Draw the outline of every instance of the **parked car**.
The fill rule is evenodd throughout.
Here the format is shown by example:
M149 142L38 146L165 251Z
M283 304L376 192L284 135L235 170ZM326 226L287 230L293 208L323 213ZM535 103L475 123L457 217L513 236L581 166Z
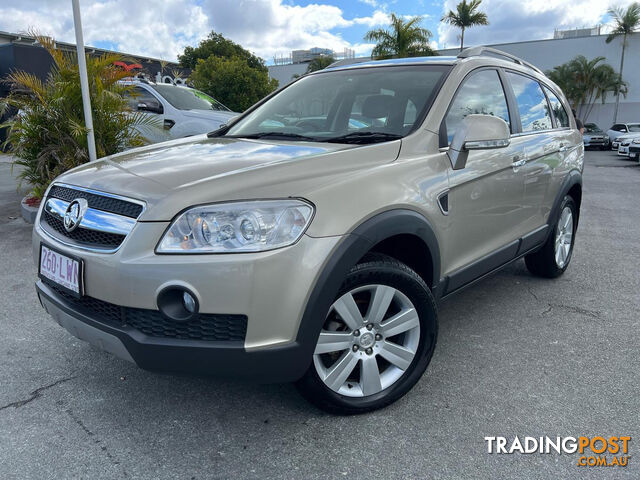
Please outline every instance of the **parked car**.
M154 83L144 80L126 80L121 83L132 85L132 95L128 96L130 107L133 111L140 111L156 120L153 126L142 127L141 133L153 143L196 135L216 130L239 114L229 110L226 106L203 92L193 88L164 83Z
M628 157L629 155L629 148L633 140L633 137L624 136L624 137L619 138L619 146L617 152L618 155Z
M563 92L538 69L513 56L490 48L465 49L459 56L396 59L329 68L304 76L257 104L218 132L124 152L75 169L59 177L47 191L34 227L33 250L39 273L37 292L43 306L56 321L74 335L148 370L218 375L264 382L294 381L306 399L331 412L358 413L384 407L406 394L422 376L434 353L438 331L438 303L499 268L523 257L531 274L552 279L563 274L571 261L582 197L583 141Z
M604 150L609 148L609 138L596 124L592 123L588 123L584 125L583 141L585 149L592 147Z
M615 124L606 132L611 142L611 148L614 150L618 150L622 137L630 135L634 137L634 134L640 134L640 123L618 123L620 124Z
M632 159L638 160L640 163L640 139L639 138L632 140L632 141L629 147L629 157Z

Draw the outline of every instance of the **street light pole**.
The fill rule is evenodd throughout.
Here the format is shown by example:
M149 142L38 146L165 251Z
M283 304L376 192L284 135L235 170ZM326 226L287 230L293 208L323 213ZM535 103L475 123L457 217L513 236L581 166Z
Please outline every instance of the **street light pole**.
M89 161L95 161L97 158L92 117L88 79L82 29L79 0L72 0L73 13L79 71L82 96L84 113L85 125L87 129L87 138L89 157Z

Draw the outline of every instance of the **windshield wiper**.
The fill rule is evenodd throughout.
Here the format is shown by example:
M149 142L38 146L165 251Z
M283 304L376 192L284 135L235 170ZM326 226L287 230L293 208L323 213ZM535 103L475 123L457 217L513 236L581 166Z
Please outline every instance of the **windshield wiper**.
M354 132L344 135L323 140L324 142L337 143L354 143L358 144L375 143L401 139L403 135L382 132L363 131L365 132Z
M233 138L237 138L258 139L263 138L274 137L286 139L291 139L312 141L316 141L315 137L311 137L295 133L283 132L277 132L262 132L253 134L239 135L227 135L227 137Z

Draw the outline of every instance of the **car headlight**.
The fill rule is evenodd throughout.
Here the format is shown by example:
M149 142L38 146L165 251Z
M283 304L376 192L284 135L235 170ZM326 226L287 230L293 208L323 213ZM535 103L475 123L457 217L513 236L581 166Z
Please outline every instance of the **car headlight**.
M189 209L176 217L162 238L157 248L157 253L224 253L264 251L287 246L296 242L302 235L309 224L315 208L305 201L293 199L285 200L269 200L234 202L197 206Z
M636 144L640 144L640 138L633 140L633 143Z

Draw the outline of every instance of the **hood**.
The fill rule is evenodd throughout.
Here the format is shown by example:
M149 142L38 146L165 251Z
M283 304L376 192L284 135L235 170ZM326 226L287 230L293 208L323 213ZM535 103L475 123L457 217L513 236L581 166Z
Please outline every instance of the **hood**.
M622 141L627 140L635 139L640 137L640 132L631 132L633 133L628 133L622 134L615 136L615 139L618 139Z
M267 141L226 138L208 138L205 134L130 150L76 168L59 177L57 181L142 200L148 205L140 220L149 221L170 221L176 213L192 205L230 200L264 198L303 197L312 189L341 176L375 164L389 163L397 158L401 142L396 141L370 145L351 145L324 143Z
M225 121L235 117L240 114L235 112L215 110L195 110L183 110L182 112L184 116L188 117L208 120Z

